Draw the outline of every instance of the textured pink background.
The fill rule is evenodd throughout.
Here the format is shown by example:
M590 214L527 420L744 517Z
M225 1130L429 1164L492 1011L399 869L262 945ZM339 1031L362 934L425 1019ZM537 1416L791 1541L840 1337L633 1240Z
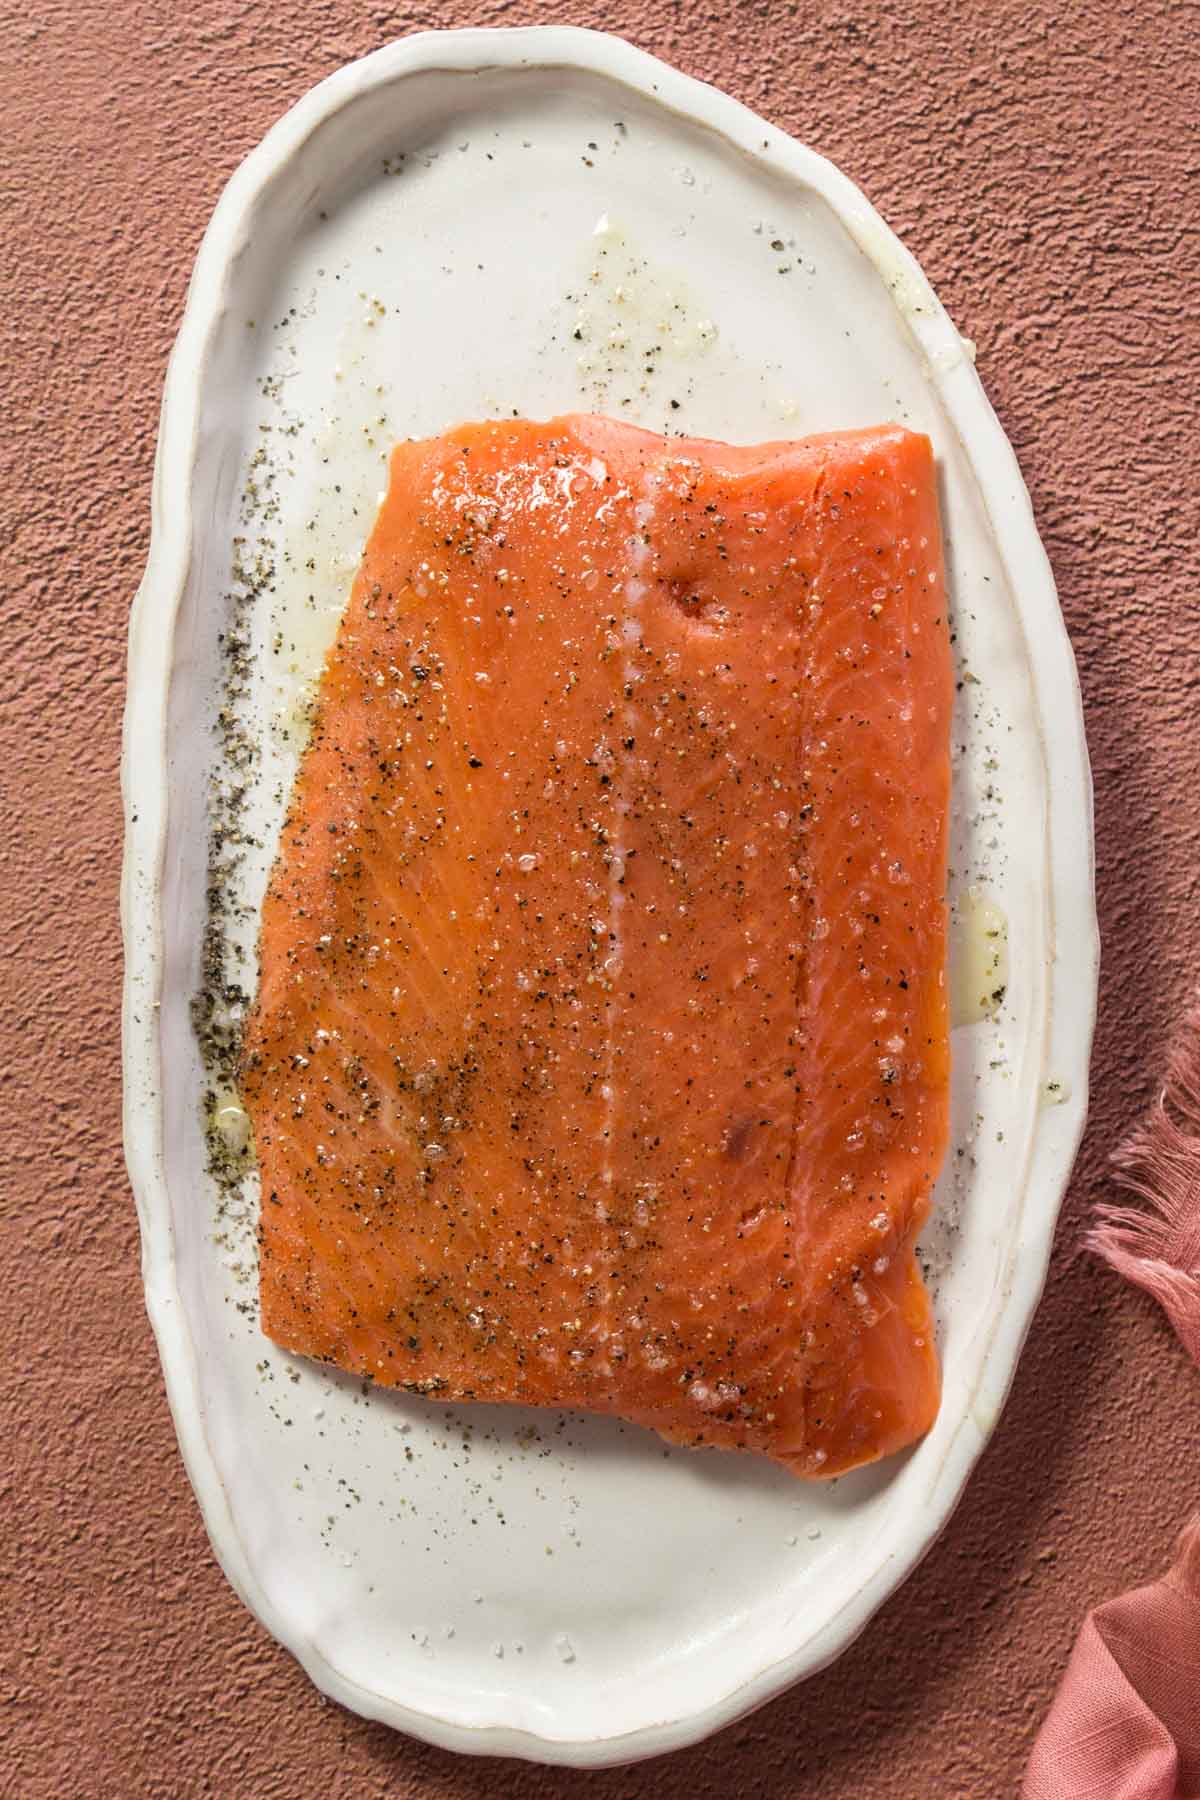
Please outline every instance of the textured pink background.
M1151 1306L1076 1254L1081 1218L1108 1186L1107 1154L1148 1093L1172 1019L1196 974L1200 799L1200 566L1193 434L1200 411L1197 11L1161 0L1081 6L1044 0L970 0L969 5L633 3L404 9L344 0L46 0L0 4L3 116L0 602L9 673L0 720L10 938L0 1019L4 1106L0 1612L0 1791L17 1796L483 1799L566 1795L928 1800L1010 1794L1087 1603L1156 1572L1199 1489L1200 1385ZM1080 660L1096 780L1104 974L1091 1127L1062 1222L1052 1274L1006 1414L951 1527L913 1579L837 1666L706 1746L659 1763L584 1778L453 1759L329 1707L243 1610L215 1566L178 1456L140 1293L136 1226L119 1147L118 747L127 609L146 551L150 476L163 369L201 231L226 175L288 103L341 62L417 26L558 18L608 27L725 88L838 160L914 247L960 327L978 341L980 372L1023 461Z

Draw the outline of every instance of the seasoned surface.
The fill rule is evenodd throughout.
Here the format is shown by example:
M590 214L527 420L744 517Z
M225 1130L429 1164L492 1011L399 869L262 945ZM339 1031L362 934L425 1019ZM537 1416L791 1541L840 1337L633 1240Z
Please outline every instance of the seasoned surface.
M927 439L895 427L744 451L579 417L471 427L394 451L390 485L328 666L262 918L260 997L249 1027L243 1080L263 1176L261 1287L263 1326L281 1344L427 1396L578 1406L619 1413L685 1443L763 1450L803 1475L831 1475L913 1441L937 1410L932 1320L911 1250L945 1146L948 1096L944 894L951 670L933 464Z

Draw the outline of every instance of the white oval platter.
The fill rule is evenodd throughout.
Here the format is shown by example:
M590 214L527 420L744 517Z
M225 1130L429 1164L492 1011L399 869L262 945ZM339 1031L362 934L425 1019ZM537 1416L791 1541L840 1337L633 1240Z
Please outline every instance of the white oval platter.
M606 35L541 28L428 34L393 44L318 85L272 131L231 179L203 241L167 382L155 477L150 561L133 610L125 746L126 1144L142 1227L145 1287L181 1445L218 1556L239 1594L327 1694L364 1714L451 1748L589 1766L631 1760L697 1740L832 1660L929 1549L997 1420L1042 1285L1056 1216L1082 1126L1097 976L1089 775L1074 666L1022 478L960 337L913 260L845 177L737 103ZM679 1452L611 1421L493 1409L448 1409L373 1391L281 1354L259 1335L253 1273L254 1182L232 1196L209 1176L200 1110L206 1076L189 1016L202 965L213 793L244 853L227 878L245 915L224 946L253 982L254 917L295 761L298 717L375 510L389 443L479 416L582 408L698 435L749 441L896 419L931 433L939 461L959 671L951 891L960 972L982 900L1007 923L1010 967L1002 1006L954 1031L954 1144L925 1251L934 1284L946 1390L937 1426L911 1454L833 1485L802 1485L759 1459ZM225 705L251 749L247 793L235 804L212 720ZM248 635L243 680L229 693L230 623Z

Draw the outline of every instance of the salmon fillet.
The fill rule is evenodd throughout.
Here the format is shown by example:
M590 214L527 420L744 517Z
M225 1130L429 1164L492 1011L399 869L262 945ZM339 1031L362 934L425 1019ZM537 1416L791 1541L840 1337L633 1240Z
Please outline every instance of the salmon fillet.
M284 1348L425 1396L610 1411L680 1442L763 1452L801 1476L830 1476L911 1444L934 1420L940 1387L929 1300L913 1252L948 1137L945 860L952 681L933 460L928 439L895 426L751 448L659 436L593 416L471 425L394 450L389 486L329 659L262 913L259 994L244 1038L243 1087L261 1173L262 1329Z

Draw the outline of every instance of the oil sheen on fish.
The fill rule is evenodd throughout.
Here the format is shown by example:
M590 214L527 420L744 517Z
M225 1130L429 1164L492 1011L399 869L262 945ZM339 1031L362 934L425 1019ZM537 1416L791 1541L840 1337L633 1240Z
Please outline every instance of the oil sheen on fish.
M389 486L328 661L262 914L259 994L245 1036L242 1077L261 1175L262 1328L285 1348L441 1401L500 1401L613 1412L678 1442L763 1452L803 1477L835 1474L913 1443L935 1418L940 1386L929 1299L913 1253L947 1141L946 854L952 677L934 467L929 440L895 425L750 448L656 435L595 416L468 425L394 450Z

